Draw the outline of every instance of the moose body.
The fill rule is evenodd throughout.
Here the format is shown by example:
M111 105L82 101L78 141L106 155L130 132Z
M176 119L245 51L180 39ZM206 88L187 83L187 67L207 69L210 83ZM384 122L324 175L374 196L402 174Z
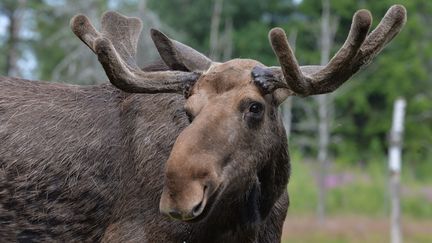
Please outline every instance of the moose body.
M290 173L287 141L278 106L290 95L305 96L332 92L372 59L401 29L406 19L405 9L399 5L392 6L376 29L368 35L371 19L369 11L361 10L354 15L350 32L344 46L326 66L299 66L290 48L284 31L278 27L270 31L269 40L282 67L267 67L257 61L248 59L236 59L221 63L214 62L191 48L168 37L157 30L152 30L151 35L162 60L159 64L140 69L135 62L136 48L142 22L135 18L128 18L113 12L106 13L102 19L102 31L98 32L84 15L75 16L71 22L72 30L98 57L112 85L82 86L49 83L5 77L0 78L0 242L264 242L277 242L281 240L282 228L289 202L286 188Z
M242 196L245 201L227 205L221 204L216 216L195 224L171 220L159 213L159 199L162 192L164 167L174 142L179 134L189 123L183 109L184 97L176 94L128 94L110 85L90 86L78 86L30 81L6 77L0 79L0 226L0 239L4 242L84 241L95 242L103 239L116 242L134 241L139 242L244 242L254 241L258 231L269 242L277 241L287 208L287 193L280 193L278 202L272 209L271 216L266 220L259 220L255 214L256 206L257 188ZM277 168L287 174L288 168ZM247 201L249 207L243 207ZM287 183L282 181L280 187Z
M0 103L0 135L1 189L0 210L1 220L0 238L12 241L23 239L45 240L58 238L65 241L76 240L96 241L101 239L109 224L114 222L115 217L123 218L127 210L136 210L138 205L143 205L139 209L157 219L154 206L149 212L151 206L157 205L158 191L162 185L161 176L164 162L177 135L185 124L185 119L177 110L182 102L178 95L157 94L153 95L129 95L109 85L82 87L66 85L59 85L8 78L3 78L0 83L1 88ZM123 205L119 205L119 200L125 200ZM136 206L133 202L140 202Z

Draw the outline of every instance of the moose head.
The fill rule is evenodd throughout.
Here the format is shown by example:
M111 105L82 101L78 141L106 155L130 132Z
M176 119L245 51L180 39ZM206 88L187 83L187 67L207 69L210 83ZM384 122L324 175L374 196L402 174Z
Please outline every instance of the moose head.
M365 66L393 39L403 26L406 20L406 11L403 6L395 5L390 8L375 30L368 34L372 19L370 12L366 10L360 10L354 14L350 31L344 44L326 66L299 66L288 43L285 32L280 28L274 28L269 33L270 43L281 67L267 67L256 60L244 59L235 59L222 63L214 62L190 47L169 38L157 30L151 30L151 36L162 59L169 70L151 71L144 71L138 67L135 60L137 43L141 28L141 22L135 18L128 18L113 12L106 13L102 19L102 32L97 32L84 15L75 16L71 22L73 31L97 56L112 84L123 91L131 93L185 93L184 111L191 122L180 134L175 142L165 168L165 181L160 201L160 211L176 219L198 221L222 205L238 200L239 196L249 194L255 190L265 194L265 190L278 190L266 199L273 204L285 188L289 175L289 163L285 132L278 109L279 105L290 95L306 96L329 93L337 89L361 68ZM272 185L283 185L276 188Z

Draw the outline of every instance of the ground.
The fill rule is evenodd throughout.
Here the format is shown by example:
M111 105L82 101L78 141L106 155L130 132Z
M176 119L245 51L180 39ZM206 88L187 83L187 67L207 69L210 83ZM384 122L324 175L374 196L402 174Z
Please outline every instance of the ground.
M389 229L389 223L388 218L378 217L377 218L356 216L350 216L344 215L328 217L322 226L319 225L315 217L311 216L297 215L288 215L284 227L282 243L313 243L317 242L324 243L328 242L335 243L375 243L390 242ZM403 235L404 243L421 243L432 242L432 220L404 219L403 220Z

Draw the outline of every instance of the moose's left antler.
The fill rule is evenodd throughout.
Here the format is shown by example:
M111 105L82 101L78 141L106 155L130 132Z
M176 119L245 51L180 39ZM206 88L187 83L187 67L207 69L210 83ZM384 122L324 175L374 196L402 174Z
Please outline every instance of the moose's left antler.
M388 11L375 30L367 36L372 20L370 12L366 10L358 10L353 17L352 25L346 41L342 47L335 55L326 66L299 66L295 57L288 43L285 32L280 28L275 28L270 31L269 38L273 49L279 61L283 75L290 89L297 95L306 96L331 92L335 90L359 70L363 66L367 65L382 50L385 45L395 37L404 25L406 21L406 11L404 7L400 5L394 5Z
M73 32L98 56L98 60L102 65L111 83L117 87L127 92L136 93L180 92L191 83L195 82L199 74L191 72L169 71L144 72L137 66L136 61L137 44L142 27L141 21L136 18L129 18L115 12L106 12L102 18L102 30L98 33L85 15L76 15L71 21L71 27Z

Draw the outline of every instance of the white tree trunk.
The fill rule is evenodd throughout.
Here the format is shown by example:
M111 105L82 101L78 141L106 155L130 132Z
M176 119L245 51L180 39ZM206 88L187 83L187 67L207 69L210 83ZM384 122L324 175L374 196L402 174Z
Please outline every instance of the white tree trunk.
M400 221L401 214L400 209L400 178L401 164L402 160L401 157L402 153L403 135L404 126L403 125L404 121L405 109L406 103L404 99L400 98L395 101L394 106L392 125L390 136L389 159L390 181L391 203L391 227L390 231L391 237L391 243L402 243L402 235Z
M288 97L284 102L282 105L282 116L283 122L285 129L288 142L289 140L291 131L292 119L292 97Z
M318 179L318 186L319 190L318 195L317 214L319 223L324 223L325 219L326 199L326 194L325 179L327 174L328 162L328 149L330 138L330 121L329 112L330 100L326 94L315 97L318 104L318 154L317 159L319 164ZM320 44L321 50L321 65L325 65L328 63L334 34L331 28L330 19L330 4L329 0L322 0L322 5L321 32Z

